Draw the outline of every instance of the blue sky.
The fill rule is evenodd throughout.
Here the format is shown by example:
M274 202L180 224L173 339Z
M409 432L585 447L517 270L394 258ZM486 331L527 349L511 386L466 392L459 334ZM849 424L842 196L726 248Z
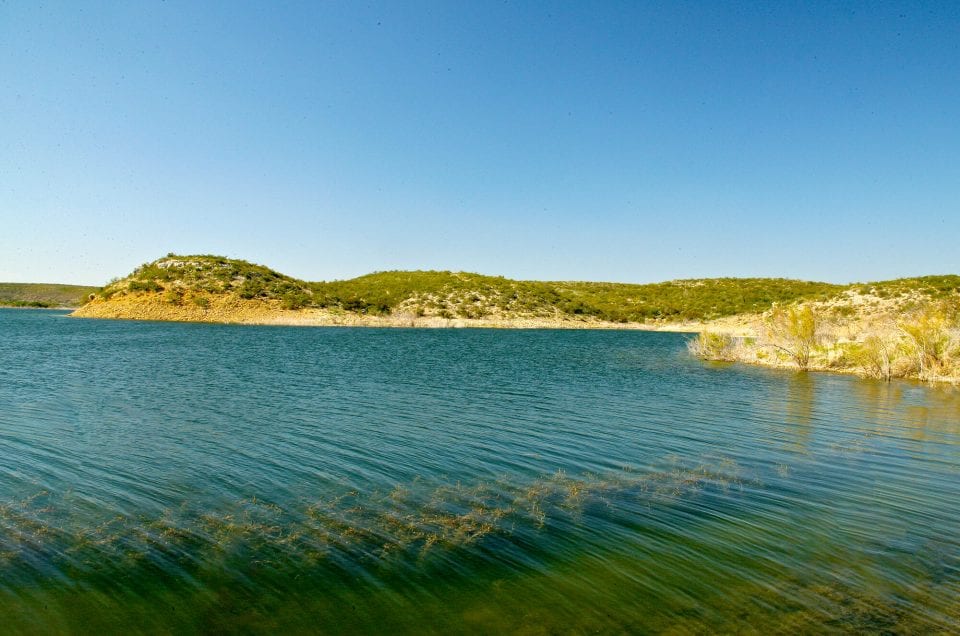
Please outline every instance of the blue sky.
M0 281L100 283L169 252L221 254L251 260L308 280L345 278L385 269L455 269L522 278L643 282L709 276L780 276L841 282L960 271L960 3L614 2L298 2L0 2Z

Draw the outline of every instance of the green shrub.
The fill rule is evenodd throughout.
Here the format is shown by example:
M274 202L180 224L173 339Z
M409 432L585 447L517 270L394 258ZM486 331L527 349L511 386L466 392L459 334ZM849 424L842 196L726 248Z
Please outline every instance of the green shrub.
M252 299L258 297L264 293L264 285L260 280L252 279L246 279L241 285L238 294L241 298L248 299Z
M173 287L168 289L164 295L164 301L174 305L181 305L184 297L184 292L183 288Z
M132 292L159 292L164 290L164 287L152 279L149 280L131 280L128 285L128 290Z
M281 303L283 308L289 310L296 310L305 307L309 302L309 298L305 293L296 291L289 291L282 296Z

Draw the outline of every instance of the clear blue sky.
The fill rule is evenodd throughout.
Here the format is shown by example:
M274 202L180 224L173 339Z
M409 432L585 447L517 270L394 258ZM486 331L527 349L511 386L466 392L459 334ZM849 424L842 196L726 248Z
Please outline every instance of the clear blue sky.
M960 271L960 3L794 2L318 2L0 2L0 281L100 283L169 252L222 254L259 262L303 279L326 280L388 269L455 269L524 278L645 282L687 277L780 276L841 282Z

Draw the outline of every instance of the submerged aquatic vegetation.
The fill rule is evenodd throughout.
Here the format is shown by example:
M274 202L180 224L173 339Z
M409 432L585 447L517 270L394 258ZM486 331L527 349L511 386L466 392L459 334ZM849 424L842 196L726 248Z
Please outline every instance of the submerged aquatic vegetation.
M158 594L185 595L196 611L224 604L237 610L224 629L266 620L265 626L279 627L285 619L271 617L289 593L323 616L349 616L330 606L363 593L358 573L367 573L382 581L429 580L437 571L469 580L489 549L510 564L540 563L564 544L589 544L594 526L613 523L637 533L638 517L691 521L691 510L721 510L733 498L764 490L760 476L729 457L705 457L693 463L668 455L655 467L573 475L561 470L527 480L503 477L466 483L414 479L385 490L366 491L346 487L287 505L252 497L214 508L185 503L152 516L92 514L72 508L69 497L44 491L0 505L0 567L10 580L43 580L48 588L63 574L64 595L76 586L140 601ZM532 620L522 605L559 582L577 593L627 613L581 617L583 629L661 629L739 631L747 625L778 633L818 631L911 633L944 630L958 611L949 601L950 590L960 591L960 549L953 543L923 546L908 556L914 576L908 589L888 580L880 589L858 583L874 564L836 561L836 568L812 572L791 566L769 578L755 576L775 566L763 556L768 548L761 543L734 588L717 591L709 581L689 580L688 563L677 563L675 550L698 550L697 562L737 562L737 524L726 526L716 544L687 544L683 527L668 535L657 520L649 529L649 553L618 563L616 549L595 564L586 552L577 550L559 572L530 566L495 591L473 590L470 594L494 595L502 614L493 618L464 607L462 620L480 625L526 625ZM671 576L686 586L705 586L697 605L683 606L685 595L663 596L664 607L640 620L615 590L628 588L641 571L648 581L669 586ZM351 581L328 600L289 589L290 580L300 581L306 590L326 590L333 580ZM769 480L788 480L792 472L787 464L770 465ZM541 616L545 624L570 627L567 616ZM810 547L816 560L832 563L837 555ZM607 581L596 590L575 587L584 580ZM584 577L582 568L604 567L605 572ZM359 619L368 628L379 620L373 616ZM781 545L780 537L774 534L769 545ZM369 611L387 611L379 606L364 606ZM474 603L474 595L454 602ZM256 598L265 605L244 606ZM565 579L567 567L578 571ZM652 599L666 591L654 588Z
M358 572L373 572L382 580L424 580L457 564L482 561L484 550L517 551L537 560L556 550L557 542L588 542L594 524L637 524L637 514L663 519L694 507L716 510L731 498L764 489L760 478L730 457L707 457L693 463L669 455L654 469L632 469L572 475L561 470L527 480L503 477L469 483L415 479L382 491L347 488L285 506L251 496L214 509L185 503L154 516L90 515L71 508L69 498L44 491L0 505L0 568L13 580L57 580L56 573L66 574L65 595L76 585L103 593L114 591L138 602L157 594L186 594L196 611L224 604L237 610L234 627L267 619L266 626L282 626L283 618L268 618L281 601L267 593L263 606L243 607L269 590L286 590L290 580L302 581L307 590L327 589L331 581L349 580L351 587L335 592L333 599L355 599ZM858 583L873 566L844 560L814 574L792 567L770 579L754 576L772 565L763 561L764 547L754 553L749 575L729 589L711 591L690 608L683 605L684 594L663 597L664 607L634 624L640 613L581 617L583 629L661 629L739 631L746 625L779 634L816 631L912 633L944 630L958 614L949 591L960 591L959 546L948 542L924 546L908 556L914 576L908 588L889 581L879 588ZM522 605L557 583L571 587L570 591L627 612L613 582L627 590L638 572L669 585L669 576L709 592L711 583L694 581L667 556L656 554L657 530L653 530L650 556L619 563L612 572L587 578L608 583L595 590L575 587L584 577L580 568L605 567L616 562L616 550L596 564L582 551L566 567L579 569L574 577L532 567L494 592L502 615L473 615L466 606L462 620L482 625L524 626L532 620ZM329 619L332 601L298 593L297 587L287 592ZM715 550L737 550L725 542L701 546L698 561L716 558ZM771 465L769 479L789 479L789 465ZM544 624L569 627L568 616L540 616ZM828 552L815 558L829 562L838 557ZM469 578L471 565L452 574ZM366 616L360 624L370 627L378 619ZM730 538L735 545L737 526L729 526ZM670 539L682 543L682 532Z
M535 534L562 520L576 522L585 515L616 514L620 504L661 505L676 497L691 496L711 486L721 493L744 483L736 462L725 460L689 468L674 460L663 470L640 473L627 470L605 474L568 475L563 471L524 482L504 478L471 484L428 484L422 480L397 485L389 492L349 490L311 501L300 507L284 508L272 502L254 498L240 500L227 509L208 510L184 504L157 517L114 515L103 518L72 517L69 505L45 491L0 505L0 559L3 566L33 569L54 568L76 575L139 564L165 564L187 572L207 568L240 568L287 562L317 563L325 559L381 560L400 555L421 560L437 549L462 550L493 536L509 539L517 533Z

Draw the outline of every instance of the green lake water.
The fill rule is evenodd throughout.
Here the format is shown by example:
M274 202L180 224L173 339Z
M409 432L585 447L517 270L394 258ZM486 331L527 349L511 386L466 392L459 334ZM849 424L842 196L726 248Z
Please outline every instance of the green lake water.
M959 633L960 609L960 391L950 388L704 363L688 356L683 335L645 332L284 328L78 320L53 311L0 310L0 633L525 633Z

